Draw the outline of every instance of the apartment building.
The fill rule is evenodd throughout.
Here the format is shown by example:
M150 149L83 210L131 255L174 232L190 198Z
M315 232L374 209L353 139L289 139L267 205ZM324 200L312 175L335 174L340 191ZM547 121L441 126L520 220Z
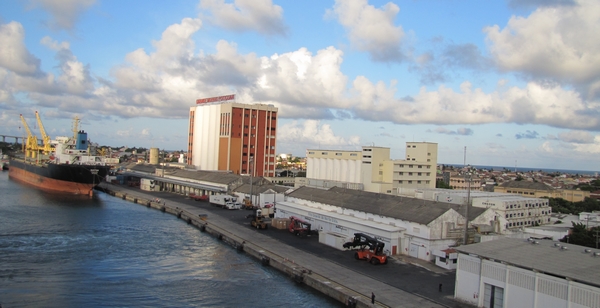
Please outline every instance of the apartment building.
M278 109L272 105L258 104L246 104L236 103L234 94L226 96L198 99L197 105L190 108L189 119L188 154L188 164L202 170L217 170L230 171L236 174L251 174L255 176L275 176L276 158L276 141L277 115Z

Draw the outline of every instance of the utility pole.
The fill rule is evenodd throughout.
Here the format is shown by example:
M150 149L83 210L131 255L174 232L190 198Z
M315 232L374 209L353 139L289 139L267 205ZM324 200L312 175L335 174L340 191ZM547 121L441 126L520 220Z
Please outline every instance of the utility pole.
M250 177L250 202L254 207L253 200L253 156L251 156L249 157Z
M466 151L467 147L465 145L464 150L464 161L463 165L465 172L464 177L466 182L468 176L467 197L465 209L465 225L463 239L463 244L467 246L468 240L468 233L469 213L470 195L470 191L471 177L470 170L467 171L466 166Z

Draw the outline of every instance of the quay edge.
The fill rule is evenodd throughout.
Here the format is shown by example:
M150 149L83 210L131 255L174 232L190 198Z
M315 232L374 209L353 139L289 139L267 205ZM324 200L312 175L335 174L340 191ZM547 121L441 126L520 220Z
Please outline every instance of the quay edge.
M253 257L266 266L270 266L287 275L296 282L312 288L348 307L424 307L447 307L439 303L434 302L392 287L380 282L391 293L386 295L381 292L377 294L375 305L371 304L371 293L360 292L347 285L345 279L333 279L325 274L319 272L314 262L294 260L285 257L282 252L272 248L263 247L259 242L244 238L239 234L223 227L224 222L214 217L209 217L205 214L191 213L192 209L202 210L192 206L170 201L166 203L158 202L151 196L121 187L106 183L102 183L97 189L115 197L174 215L197 228L202 232L210 234L225 243ZM410 297L412 301L401 301L406 297ZM371 279L362 276L360 280ZM284 250L285 244L279 243ZM319 259L318 262L326 262Z

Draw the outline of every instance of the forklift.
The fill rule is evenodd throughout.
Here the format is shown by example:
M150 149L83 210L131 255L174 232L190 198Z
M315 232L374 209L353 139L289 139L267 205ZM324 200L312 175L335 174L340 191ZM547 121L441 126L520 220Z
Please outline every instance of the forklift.
M251 226L257 229L268 229L268 223L263 217L261 209L256 209L255 213L247 215L246 218L252 218L251 223L250 221Z
M365 234L361 233L355 233L353 241L344 243L343 247L348 249L353 248L360 247L356 251L354 255L356 260L366 260L374 265L381 264L387 264L387 255L383 251L385 244L375 238Z

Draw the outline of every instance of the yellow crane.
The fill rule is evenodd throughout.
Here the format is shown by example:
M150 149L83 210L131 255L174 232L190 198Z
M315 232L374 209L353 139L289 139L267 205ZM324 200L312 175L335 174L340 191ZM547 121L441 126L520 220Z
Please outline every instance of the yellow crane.
M25 151L26 157L36 158L36 155L39 148L38 143L37 136L33 135L25 119L21 113L20 117L24 127L27 133L27 136L25 144Z
M50 142L50 138L46 133L45 129L38 112L36 111L35 113L37 121L39 126L43 141L43 146L39 147L38 146L38 150L42 150L45 154L49 155L52 151L52 148Z

